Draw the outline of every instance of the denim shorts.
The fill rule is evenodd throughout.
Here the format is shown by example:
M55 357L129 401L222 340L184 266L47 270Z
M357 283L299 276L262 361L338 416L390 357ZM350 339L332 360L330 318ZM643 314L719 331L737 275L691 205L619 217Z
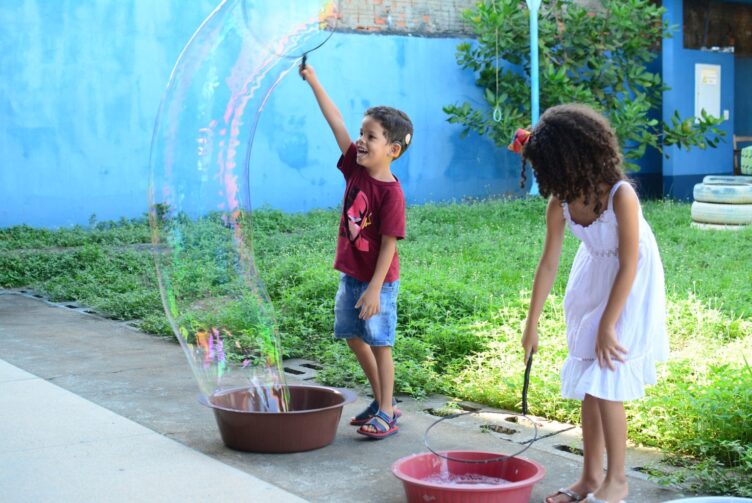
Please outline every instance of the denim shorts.
M367 344L371 346L394 346L397 321L397 298L399 287L399 280L392 282L387 282L382 285L380 297L380 312L367 320L359 319L360 308L356 309L355 305L368 286L367 282L362 282L341 272L339 288L335 300L335 315L334 334L336 338L349 339L353 337L359 337Z

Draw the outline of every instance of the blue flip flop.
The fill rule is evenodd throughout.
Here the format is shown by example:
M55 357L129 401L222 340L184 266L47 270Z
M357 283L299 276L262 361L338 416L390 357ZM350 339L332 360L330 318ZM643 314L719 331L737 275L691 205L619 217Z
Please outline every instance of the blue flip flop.
M357 426L361 426L367 423L379 410L379 405L374 399L369 406L360 413L354 417L350 421L350 425ZM402 416L400 409L394 408L394 416L395 420ZM396 405L397 403L396 399L393 399L391 404Z

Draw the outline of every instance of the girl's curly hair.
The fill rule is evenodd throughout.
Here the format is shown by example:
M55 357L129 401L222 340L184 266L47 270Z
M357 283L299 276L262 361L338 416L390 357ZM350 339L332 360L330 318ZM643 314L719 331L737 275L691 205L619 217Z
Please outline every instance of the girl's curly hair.
M622 171L622 157L615 132L605 117L586 105L576 104L565 104L549 108L539 119L522 151L521 186L526 182L525 167L529 159L539 187L540 194L546 197L553 195L568 203L582 197L586 206L595 200L594 211L597 216L604 210L601 199L605 192L604 185L609 187L626 177Z

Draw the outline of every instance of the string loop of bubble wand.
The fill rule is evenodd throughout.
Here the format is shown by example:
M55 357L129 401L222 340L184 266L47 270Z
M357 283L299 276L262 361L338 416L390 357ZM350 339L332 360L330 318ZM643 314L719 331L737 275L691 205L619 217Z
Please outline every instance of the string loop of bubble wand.
M339 16L332 3L331 17L335 20L326 38L314 47L303 52L301 62L301 69L305 69L307 61L308 54L317 50L327 43L336 30ZM268 48L265 44L261 43L250 28L249 17L245 1L241 5L243 18L246 26L249 27L248 32L254 37L261 47L264 47L267 51L271 52L278 57L289 59L297 59L302 56L295 55L283 54L276 50ZM323 20L320 24L324 24ZM303 80L306 80L303 75Z
M484 464L507 460L519 456L531 447L538 439L538 430L537 423L527 416L528 410L527 396L529 385L529 381L533 357L533 352L528 357L524 374L524 379L522 395L522 414L514 414L523 417L531 422L534 428L534 434L532 439L526 442L523 448L511 455L503 455L487 459L473 460L455 457L450 455L433 449L429 444L428 437L430 430L443 421L448 420L467 415L485 413L500 413L492 411L465 411L440 418L428 427L424 434L424 443L427 449L435 455L449 461L476 464Z
M309 53L314 51L318 49L324 45L332 36L334 34L335 28L333 28L328 35L323 41L313 48L309 50L304 52L302 56L301 67L303 70L306 68L307 56ZM305 80L305 76L302 76L303 80Z

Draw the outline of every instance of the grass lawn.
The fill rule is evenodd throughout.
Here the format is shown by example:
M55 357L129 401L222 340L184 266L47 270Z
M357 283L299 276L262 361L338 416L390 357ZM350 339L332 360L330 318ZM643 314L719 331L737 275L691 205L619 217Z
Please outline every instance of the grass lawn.
M408 209L407 238L398 245L402 270L397 343L395 349L397 391L416 395L437 392L505 408L519 409L523 366L519 342L535 270L544 238L544 200L538 199L481 201L467 204L418 206ZM752 358L752 228L741 232L700 231L690 228L689 204L664 201L644 203L644 212L657 237L666 273L672 360L659 368L660 384L649 389L647 398L627 405L631 440L703 459L697 489L752 496L752 459L752 374L743 357ZM29 287L58 300L77 300L115 318L141 320L141 328L152 333L168 333L149 249L149 228L145 221L137 220L55 231L19 227L0 229L0 287ZM256 264L276 310L285 356L315 358L326 366L320 377L331 385L348 385L364 382L358 367L345 345L332 341L333 303L339 279L332 266L339 212L333 210L291 215L269 210L253 212ZM559 372L566 350L561 302L568 273L578 242L569 233L565 241L560 273L542 318L540 346L532 373L529 401L532 414L570 422L578 421L579 402L559 399Z

